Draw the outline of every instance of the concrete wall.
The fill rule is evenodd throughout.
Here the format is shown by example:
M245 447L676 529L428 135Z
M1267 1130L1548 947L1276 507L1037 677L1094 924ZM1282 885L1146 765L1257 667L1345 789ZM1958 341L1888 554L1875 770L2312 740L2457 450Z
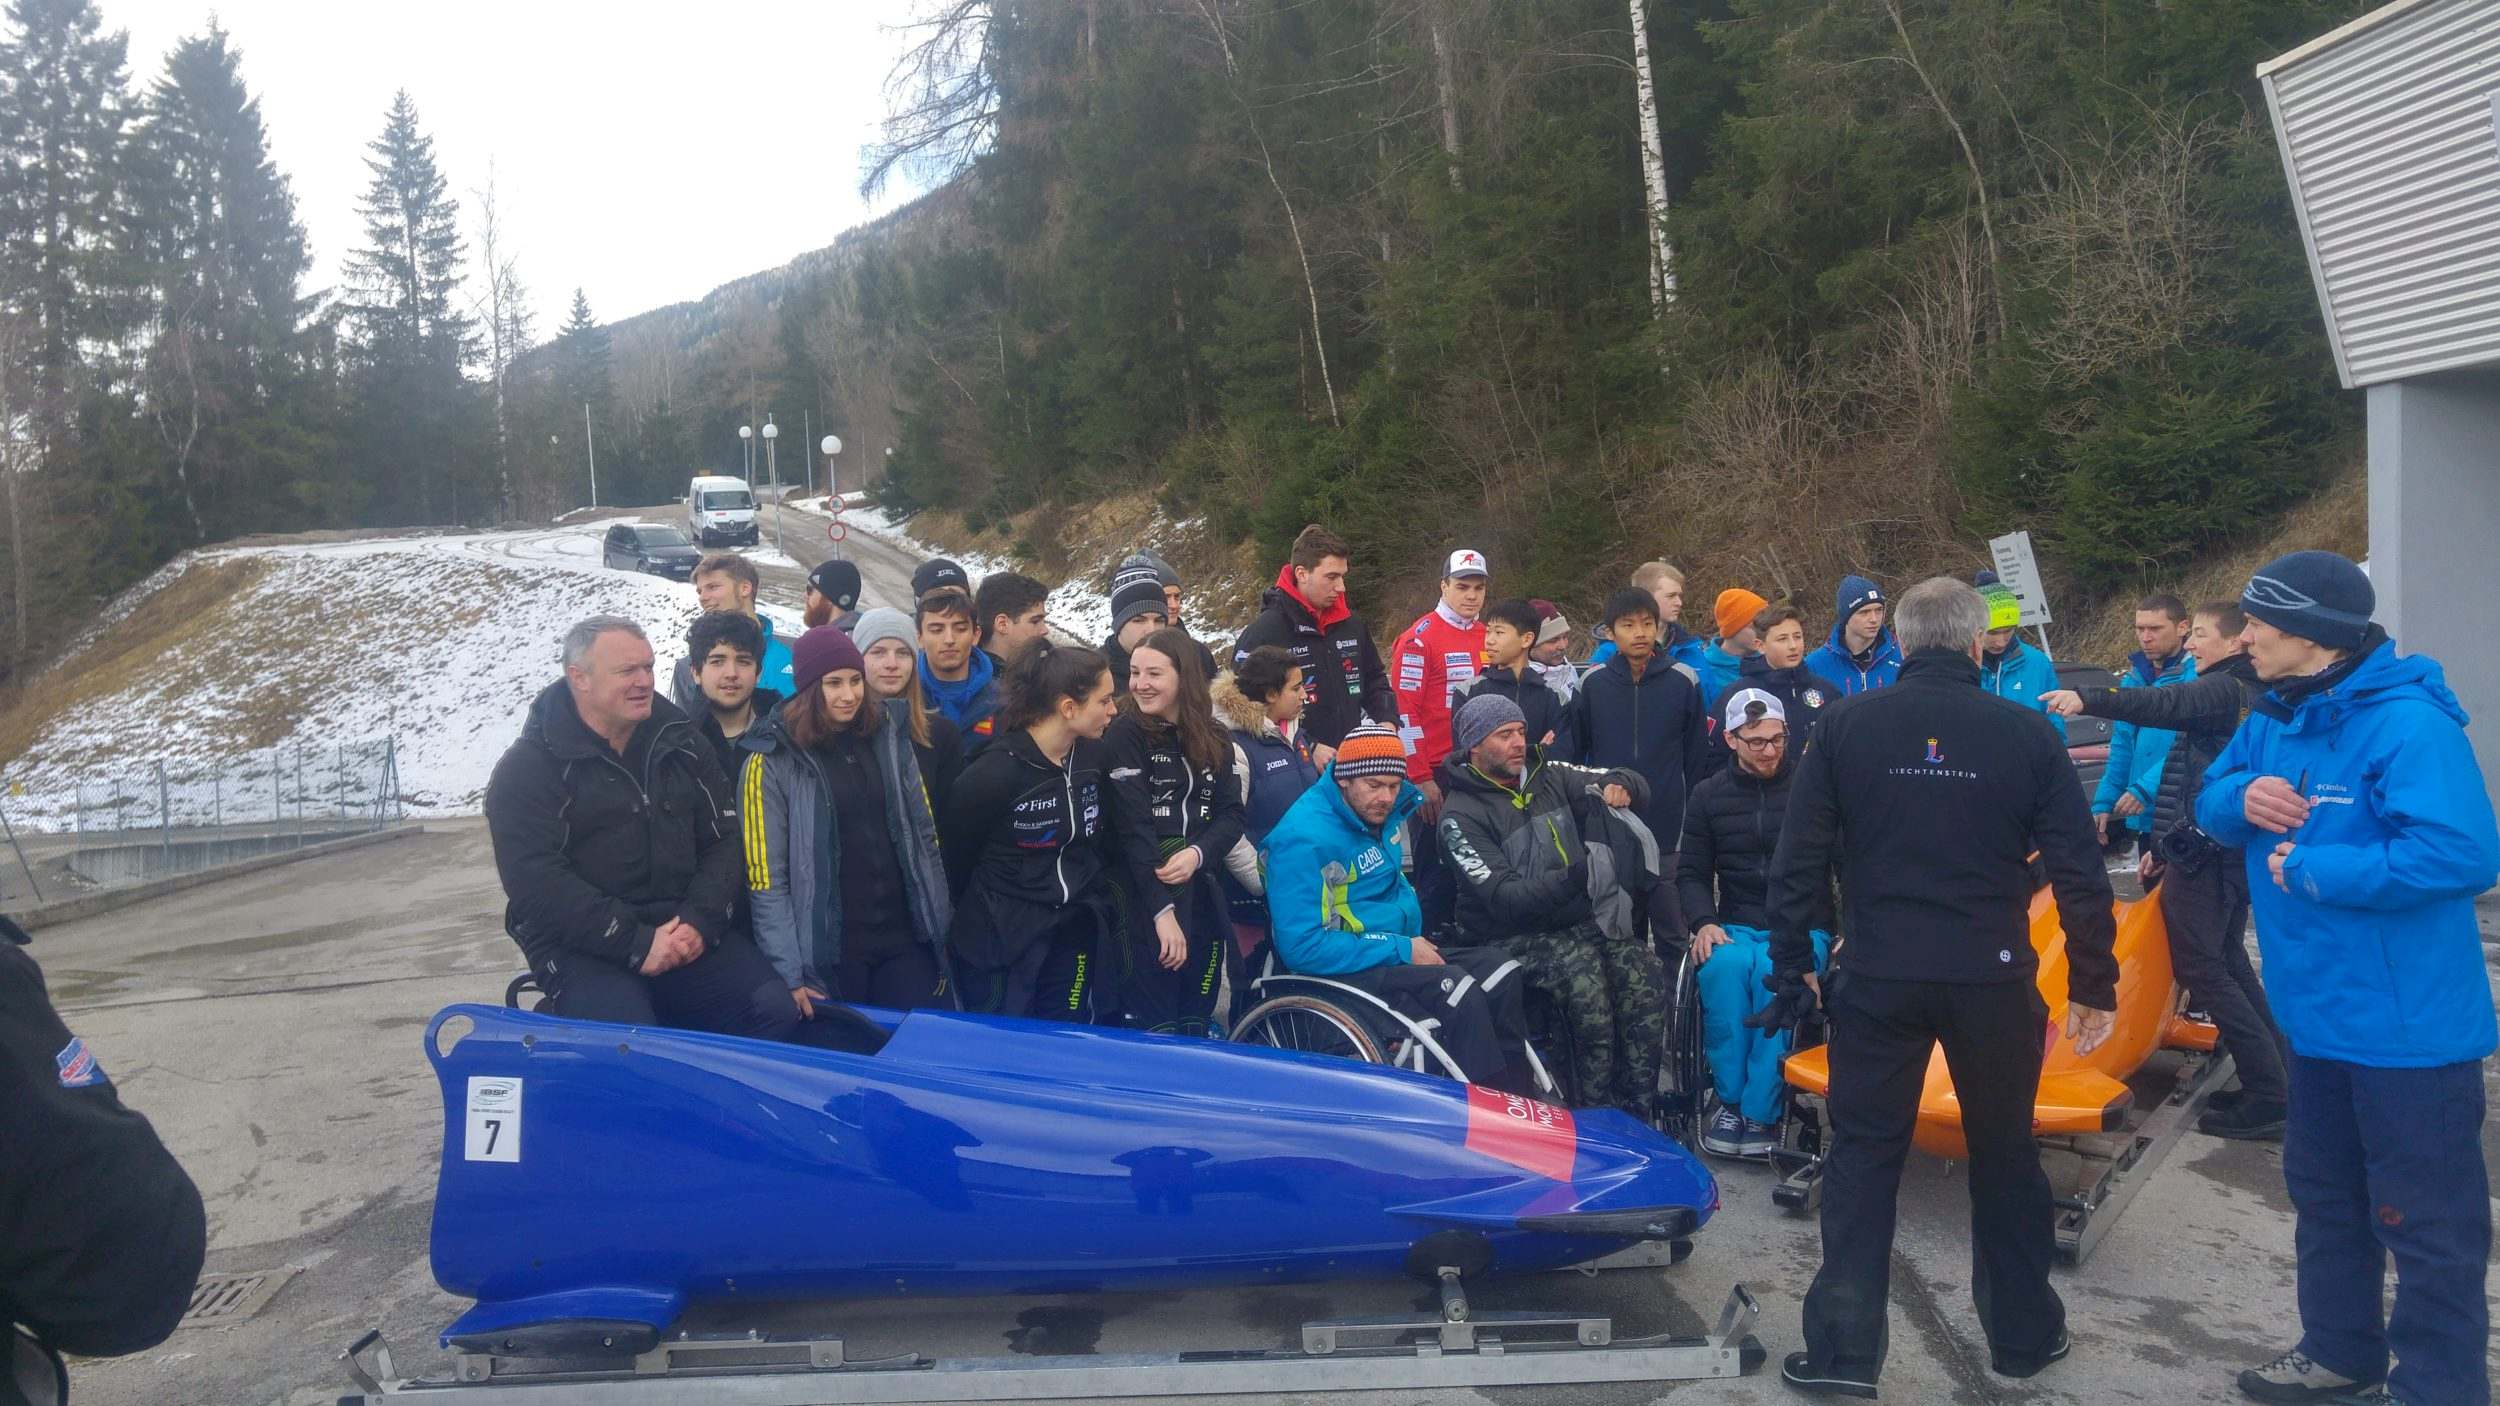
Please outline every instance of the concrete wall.
M2487 787L2500 780L2500 628L2495 628L2495 601L2500 599L2500 369L2481 369L2371 385L2367 391L2370 568L2378 600L2377 617L2406 653L2426 653L2436 658L2473 721L2470 731Z

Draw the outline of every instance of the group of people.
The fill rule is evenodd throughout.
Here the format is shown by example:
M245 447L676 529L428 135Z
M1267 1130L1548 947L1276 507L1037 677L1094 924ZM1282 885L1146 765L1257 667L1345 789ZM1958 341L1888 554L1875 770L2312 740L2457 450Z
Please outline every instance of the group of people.
M2490 1225L2476 1133L2492 1025L2470 908L2500 857L2460 714L2428 659L2394 654L2357 567L2301 552L2260 572L2240 599L2189 610L2165 594L2141 602L2135 662L2119 688L2066 689L1994 578L1923 581L1897 603L1869 576L1844 578L1821 646L1797 606L1733 587L1714 598L1709 639L1684 630L1682 573L1653 561L1604 601L1587 660L1552 601L1495 597L1483 553L1451 551L1435 606L1382 652L1346 597L1351 550L1319 525L1304 531L1222 664L1183 620L1180 576L1150 551L1123 563L1099 649L1053 640L1040 581L930 560L914 575L912 608L860 610L857 568L829 561L809 575L804 634L776 640L745 558L706 558L684 663L662 697L645 632L619 616L581 621L490 786L486 804L514 936L561 1014L838 1045L851 1036L827 1005L923 1006L1211 1035L1243 1016L1268 965L1356 985L1420 1022L1476 1083L1533 1092L1532 1026L1560 1035L1573 1099L1656 1116L1669 960L1694 960L1717 1110L1701 1142L1723 1156L1764 1156L1778 1135L1789 1026L1819 1007L1833 1042L1822 1269L1788 1380L1808 1391L1871 1396L1881 1363L1892 1200L1930 1048L1942 1042L1970 1134L1977 1294L2000 1372L2027 1377L2066 1353L2062 1308L2048 1285L2052 1207L2028 1124L2043 1051L2026 908L2045 870L2067 931L2072 1039L2097 1044L2116 1004L2106 846L2130 842L2170 925L2175 970L2241 1070L2201 1126L2223 1137L2279 1137L2301 1224L2303 1343L2241 1380L2259 1400L2446 1399L2481 1374L2481 1271ZM2087 799L2062 741L2067 717L2116 719L2103 780ZM2405 1286L2383 1328L2372 1287L2389 1252ZM2241 937L2253 898L2271 982L2260 982Z

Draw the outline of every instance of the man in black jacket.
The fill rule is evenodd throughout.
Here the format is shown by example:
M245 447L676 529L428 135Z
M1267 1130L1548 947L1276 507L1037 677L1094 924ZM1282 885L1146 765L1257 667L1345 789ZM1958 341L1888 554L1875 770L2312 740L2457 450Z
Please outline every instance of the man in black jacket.
M1988 609L1974 588L1935 577L1900 598L1894 624L1907 660L1895 686L1858 693L1825 710L1800 765L1772 874L1770 911L1776 1007L1755 1017L1768 1025L1815 999L1811 933L1832 868L1839 868L1846 940L1823 1000L1832 1026L1828 1112L1834 1136L1824 1167L1823 1263L1803 1307L1805 1349L1786 1358L1783 1379L1807 1393L1872 1397L1885 1353L1887 1292L1898 1183L1932 1049L1940 1040L1958 1097L1970 1153L1974 1294L1997 1373L2027 1378L2067 1353L2064 1308L2047 1279L2054 1252L2052 1195L2030 1127L2049 1026L2028 934L2029 856L2037 850L2055 891L2070 971L2068 1038L2084 1053L2107 1040L2116 1007L2111 893L2080 784L2053 726L2035 709L1987 694L1977 684Z
M1576 1100L1585 1106L1611 1106L1646 1119L1655 1101L1665 1021L1663 971L1640 928L1640 889L1659 877L1611 843L1604 823L1611 807L1630 809L1646 798L1646 782L1629 767L1604 771L1546 760L1529 742L1520 708L1505 697L1491 695L1469 700L1453 721L1453 750L1437 771L1445 801L1437 825L1439 842L1456 879L1456 926L1467 947L1501 946L1555 1002L1573 1030Z
M733 918L743 886L738 824L730 786L693 723L653 689L653 653L641 627L621 616L593 616L572 627L564 639L564 676L534 700L520 737L497 763L484 805L499 875L508 898L507 926L562 1014L578 1018L671 1026L771 1039L796 1039L804 1029L786 987Z
M2247 951L2249 893L2243 853L2218 844L2193 822L2205 772L2236 731L2250 704L2266 691L2240 639L2246 618L2236 602L2219 602L2195 610L2187 648L2196 660L2196 678L2164 688L2061 690L2042 695L2041 706L2057 714L2097 716L2177 733L2166 757L2155 813L2166 823L2152 836L2138 873L2159 896L2176 978L2214 1025L2239 1074L2239 1090L2213 1095L2197 1127L2209 1135L2244 1140L2280 1140L2288 1108L2288 1048Z
M1236 665L1258 646L1275 645L1287 649L1303 673L1306 704L1302 725L1311 740L1314 763L1325 769L1346 733L1366 719L1395 724L1399 708L1366 623L1349 609L1344 596L1350 560L1346 543L1325 528L1312 523L1299 534L1274 586L1263 594L1261 612L1236 640L1233 658Z
M166 1339L186 1311L204 1256L206 1230L201 1196L145 1119L122 1104L94 1051L67 1029L49 1002L38 966L20 948L28 939L15 923L0 917L0 1127L0 1349L0 1402L61 1400L68 1388L58 1353L110 1357L144 1350Z

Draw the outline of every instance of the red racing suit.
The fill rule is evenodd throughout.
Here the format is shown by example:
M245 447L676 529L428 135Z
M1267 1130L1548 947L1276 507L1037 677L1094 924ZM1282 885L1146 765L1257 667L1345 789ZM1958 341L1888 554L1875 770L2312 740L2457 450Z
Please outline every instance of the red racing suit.
M1481 621L1462 620L1444 603L1413 623L1399 638L1394 648L1392 680L1400 714L1400 731L1408 749L1407 772L1409 779L1421 785L1452 749L1452 701L1482 670L1484 628Z

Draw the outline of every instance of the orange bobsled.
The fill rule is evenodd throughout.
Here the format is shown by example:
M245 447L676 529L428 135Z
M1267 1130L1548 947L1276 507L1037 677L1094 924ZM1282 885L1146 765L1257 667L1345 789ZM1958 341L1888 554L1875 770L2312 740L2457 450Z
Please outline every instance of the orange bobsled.
M2052 1037L2035 1103L2034 1132L2042 1136L2113 1131L2123 1127L2132 1096L2124 1081L2162 1047L2211 1050L2215 1033L2211 1026L2180 1018L2164 921L2156 898L2115 902L2115 953L2119 966L2117 1017L2111 1038L2088 1056L2077 1055L2065 1035L2068 975L2063 931L2047 888L2034 895L2030 911L2031 941L2038 955L2038 987L2051 1013L2045 1037ZM1958 1100L1940 1047L1930 1055L1913 1141L1932 1155L1957 1159L1966 1155ZM1829 1045L1797 1052L1784 1062L1784 1077L1791 1086L1819 1097L1828 1091Z

